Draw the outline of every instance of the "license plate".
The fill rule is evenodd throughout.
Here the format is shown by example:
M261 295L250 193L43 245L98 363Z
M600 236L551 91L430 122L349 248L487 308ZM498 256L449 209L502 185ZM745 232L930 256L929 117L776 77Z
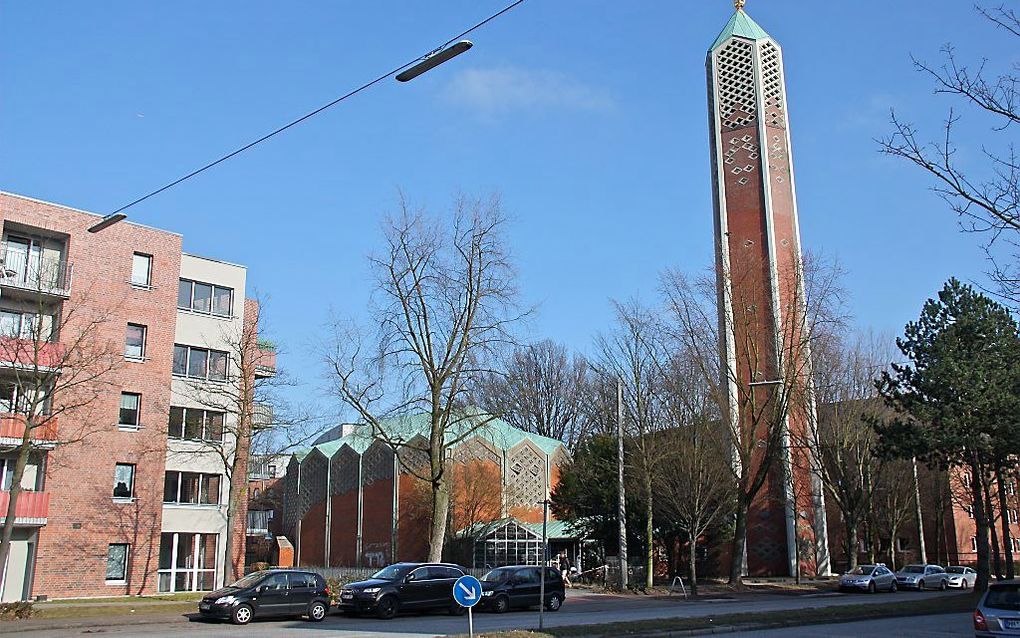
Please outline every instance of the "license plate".
M1003 619L1002 622L1004 629L1020 629L1020 620L1007 620Z
M346 600L353 599L353 594L342 594L341 597L341 599Z
M200 604L200 610L209 610L212 606L208 603L203 603L205 602L201 603Z

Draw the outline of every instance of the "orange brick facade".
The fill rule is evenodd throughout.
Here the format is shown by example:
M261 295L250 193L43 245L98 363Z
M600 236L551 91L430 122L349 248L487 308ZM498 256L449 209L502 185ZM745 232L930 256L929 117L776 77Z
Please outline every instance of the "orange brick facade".
M151 594L157 591L167 452L167 425L172 396L172 371L178 312L177 294L182 262L182 236L126 222L117 223L95 234L87 231L101 216L0 192L0 223L6 231L53 237L63 242L63 257L72 265L69 297L54 302L57 313L72 313L54 348L74 347L65 340L81 331L79 321L103 316L94 340L121 355L113 370L102 377L103 391L87 405L61 414L56 422L55 447L45 453L42 489L49 501L44 523L37 528L30 582L31 595L55 598ZM126 576L121 582L106 579L109 544L128 544ZM122 391L140 394L139 429L131 430L119 427ZM115 464L134 464L133 494L131 499L113 499ZM136 361L123 356L128 323L145 325L144 358ZM136 252L151 256L151 280L148 286L131 285L133 256ZM245 515L242 511L234 526L235 548L243 561ZM67 398L54 395L54 407Z

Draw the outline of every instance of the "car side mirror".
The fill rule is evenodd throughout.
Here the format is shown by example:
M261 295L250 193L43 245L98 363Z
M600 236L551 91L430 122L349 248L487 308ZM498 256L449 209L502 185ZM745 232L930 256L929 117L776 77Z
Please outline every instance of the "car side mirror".
M404 583L410 583L414 581L415 579L415 575L413 574L408 574L404 579Z

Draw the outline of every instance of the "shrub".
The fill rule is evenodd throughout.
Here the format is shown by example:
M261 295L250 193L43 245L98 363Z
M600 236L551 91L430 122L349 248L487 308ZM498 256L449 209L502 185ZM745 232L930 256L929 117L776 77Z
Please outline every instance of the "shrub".
M18 602L0 603L0 620L4 621L28 618L32 616L34 612L32 602L28 601L16 601Z
M330 593L330 599L331 605L337 605L340 600L340 593L343 583L338 579L334 577L328 577L326 580Z

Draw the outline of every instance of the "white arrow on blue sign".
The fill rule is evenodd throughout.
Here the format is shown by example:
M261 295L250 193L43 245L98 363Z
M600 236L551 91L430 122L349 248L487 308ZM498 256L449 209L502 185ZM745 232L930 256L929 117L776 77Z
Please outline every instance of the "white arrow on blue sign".
M469 575L464 575L457 580L454 585L453 592L455 601L462 606L469 608L474 606L480 601L482 592L482 586L479 580L473 576Z

